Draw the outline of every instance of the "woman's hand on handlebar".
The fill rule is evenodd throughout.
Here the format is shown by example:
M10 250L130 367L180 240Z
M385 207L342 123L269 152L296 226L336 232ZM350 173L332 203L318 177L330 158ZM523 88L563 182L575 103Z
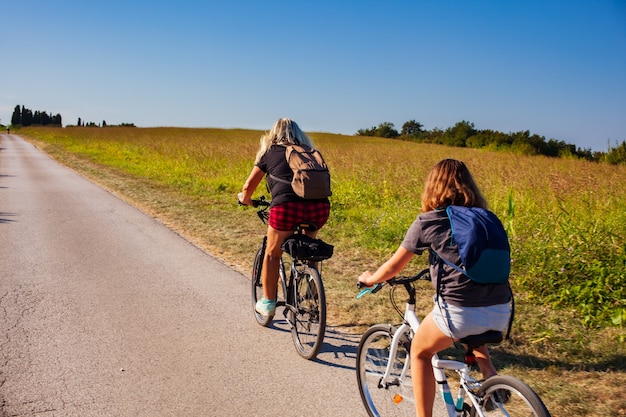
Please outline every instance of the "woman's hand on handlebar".
M239 192L241 193L238 193L238 200L240 205L243 205L248 206L252 205L252 201L250 197L248 196L246 199L243 192Z

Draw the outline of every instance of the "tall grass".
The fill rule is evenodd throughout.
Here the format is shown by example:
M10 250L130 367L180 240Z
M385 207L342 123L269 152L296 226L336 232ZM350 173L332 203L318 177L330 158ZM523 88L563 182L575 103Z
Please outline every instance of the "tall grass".
M499 365L540 383L539 389L561 412L573 415L593 415L594 409L587 404L590 394L600 398L608 392L621 392L615 381L626 383L626 350L624 346L626 329L626 167L581 161L421 144L377 138L310 133L331 168L333 190L331 219L320 235L336 246L335 256L323 265L332 325L361 326L383 320L394 320L385 297L371 297L366 301L356 301L354 283L360 271L375 268L397 248L410 224L419 213L420 197L426 175L434 164L445 157L465 160L489 202L508 230L513 258L511 281L516 294L517 315L511 344L494 355ZM76 168L91 170L91 176L117 178L107 183L203 241L215 253L243 271L248 271L252 252L264 230L252 212L237 207L234 200L251 168L262 131L247 130L148 128L28 128L19 132L45 147L46 151ZM579 373L572 374L573 382L560 393L552 393L554 378L568 379L564 372L621 372L610 376L595 390L581 386ZM610 403L607 413L626 412L626 399ZM425 267L426 257L416 257L409 268ZM268 194L262 185L257 194ZM424 306L428 306L430 295L424 297Z
M327 232L334 239L385 256L396 248L407 228L419 212L419 201L424 179L432 166L442 158L451 157L464 160L473 172L493 210L500 216L509 232L514 260L512 278L518 290L540 303L548 303L555 308L572 308L579 312L581 322L589 326L624 326L626 321L626 188L626 167L592 163L578 160L532 157L372 138L312 133L313 139L322 150L332 170L334 195L332 217ZM64 129L29 129L24 132L48 143L131 175L161 184L186 195L230 204L250 170L261 132L246 130L157 128L151 129L122 128L68 128Z

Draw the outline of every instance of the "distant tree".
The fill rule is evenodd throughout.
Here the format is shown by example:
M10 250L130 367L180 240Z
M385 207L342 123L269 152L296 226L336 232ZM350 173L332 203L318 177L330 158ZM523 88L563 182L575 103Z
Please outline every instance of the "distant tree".
M21 113L21 122L22 126L31 126L33 123L33 112L29 109L25 108L25 106L22 106Z
M359 129L356 134L356 135L361 136L375 136L376 130L375 126L371 128L367 129Z
M423 130L423 124L411 120L403 124L400 136L392 123L385 122L371 128L358 130L356 135L394 138L399 137L406 140L460 147L485 148L496 150L510 150L517 153L565 158L578 158L591 161L613 163L613 164L626 163L626 140L613 148L609 142L609 153L599 152L593 152L589 149L578 149L575 145L552 139L546 142L545 137L535 134L531 135L529 130L511 133L507 133L491 130L477 130L473 123L464 120L445 130L438 128L430 130Z
M443 139L443 144L450 146L466 147L466 140L477 133L472 122L464 121L464 120L456 123L453 127L446 129Z
M580 148L577 150L577 154L579 157L588 161L592 161L596 160L594 154L591 149L592 148L586 148L584 149Z
M11 124L14 125L22 125L21 110L19 105L17 105L14 110L13 115L12 113Z
M32 124L35 125L41 126L45 126L50 124L50 118L46 112L36 111L35 111L33 115Z
M387 138L395 138L399 136L399 135L398 131L394 128L394 124L389 122L384 122L379 125L377 129L377 136Z
M608 151L605 153L597 153L594 155L594 159L599 161L608 163L614 165L626 165L626 141L622 141L619 145L616 141L614 146L611 145L609 140L608 147Z
M435 128L430 131L424 132L423 139L424 142L429 143L438 144L442 144L443 142L444 131L438 128Z
M80 127L82 126L82 122L80 117L78 117L77 126Z
M480 132L467 138L465 142L465 146L469 148L482 148L487 146L492 142L492 137L489 131L483 131L485 132Z
M545 143L544 151L544 155L553 157L557 157L564 148L566 144L562 141L558 141L554 139L550 139L549 141Z
M102 127L106 127L107 125L106 121L104 119L102 122Z
M403 136L414 138L419 138L423 130L423 125L415 120L411 120L404 123L402 127L401 134Z
M17 105L14 110L11 121L13 125L29 126L34 125L46 126L50 125L57 126L62 126L62 119L60 113L54 116L44 111L33 111L23 106Z
M394 124L389 122L382 122L377 127L373 127L369 129L362 129L357 131L357 135L364 136L372 136L388 138L395 138L399 136L398 131L394 129Z

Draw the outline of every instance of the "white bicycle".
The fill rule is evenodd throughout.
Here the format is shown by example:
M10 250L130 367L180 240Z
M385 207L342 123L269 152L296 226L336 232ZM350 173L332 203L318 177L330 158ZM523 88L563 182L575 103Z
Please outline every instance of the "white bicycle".
M386 282L361 291L359 298L367 293L375 293L385 286L389 286L392 304L398 313L403 316L403 323L397 327L389 324L378 324L371 327L364 333L358 347L356 369L359 389L362 400L370 416L415 416L415 403L410 372L410 353L411 340L421 323L415 312L416 291L414 283L419 280L430 280L429 270L425 269L415 276L394 278ZM432 365L442 402L436 401L433 415L446 415L452 417L490 417L499 416L518 417L523 416L550 417L550 413L540 398L526 383L512 376L496 375L484 381L472 377L476 362L473 350L480 345L501 343L503 336L501 332L490 331L483 334L467 337L459 341L466 346L465 358L463 362L454 360L440 359L438 355L433 356ZM403 315L393 294L399 288L404 288L409 295ZM452 394L445 371L451 371L458 374L458 392L455 399Z

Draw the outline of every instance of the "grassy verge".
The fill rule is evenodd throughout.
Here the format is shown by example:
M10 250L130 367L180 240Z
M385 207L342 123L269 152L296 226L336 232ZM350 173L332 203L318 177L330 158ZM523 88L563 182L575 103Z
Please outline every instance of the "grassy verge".
M579 416L626 415L626 373L624 272L626 268L626 168L569 160L542 158L369 138L313 133L312 137L323 152L333 172L333 209L329 223L320 236L336 246L336 256L323 264L331 324L356 332L375 322L398 320L384 295L356 301L354 282L361 271L374 268L394 251L419 209L419 198L426 173L440 159L451 156L467 162L491 205L508 228L514 257L512 280L516 294L517 312L512 341L494 349L494 358L503 371L528 380L546 401L553 414ZM204 129L68 128L64 129L24 129L19 132L55 158L149 213L243 274L249 275L251 257L265 229L252 210L237 207L234 197L247 177L262 131ZM422 308L430 305L431 290L425 287ZM425 267L426 260L417 258L411 268Z

